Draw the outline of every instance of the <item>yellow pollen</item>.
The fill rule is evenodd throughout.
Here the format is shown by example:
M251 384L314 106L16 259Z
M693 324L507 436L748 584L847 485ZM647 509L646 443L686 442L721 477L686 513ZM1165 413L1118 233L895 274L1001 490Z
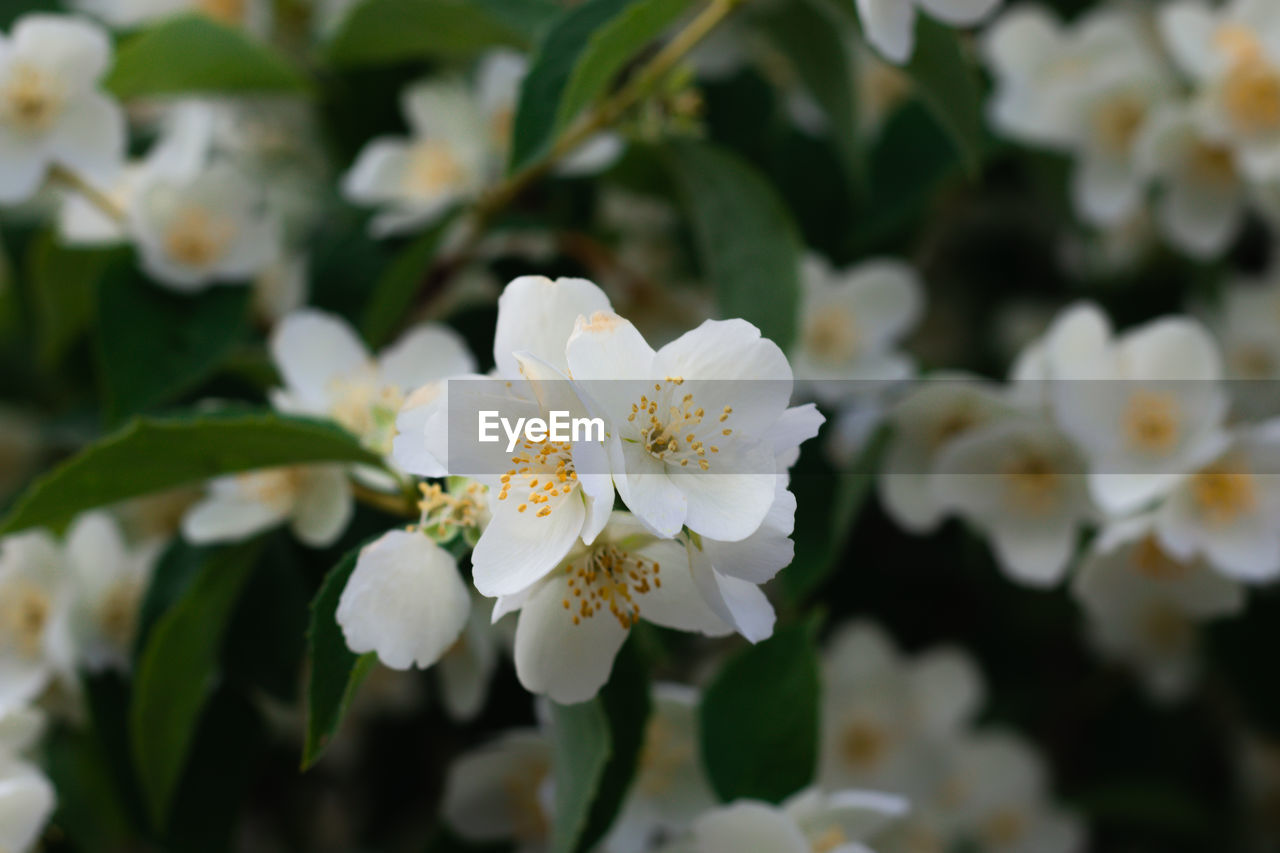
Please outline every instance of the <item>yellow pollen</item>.
M14 590L6 590L0 604L0 635L5 636L20 654L28 658L40 657L44 632L52 612L52 603L47 593L35 584L22 583Z
M1203 185L1215 187L1233 184L1237 179L1237 173L1234 154L1227 147L1203 142L1196 142L1188 155L1187 166L1189 176L1195 181Z
M374 369L372 365L352 374L331 380L328 386L331 401L330 414L335 421L361 440L369 448L385 454L390 452L396 432L395 420L405 399L403 391L395 385L384 385L378 378Z
M842 828L838 825L833 825L811 839L811 848L814 853L830 853L846 843L848 839Z
M889 737L883 729L873 723L863 720L855 720L846 727L841 737L840 744L841 752L848 764L858 769L867 769L878 765L888 751Z
M1152 535L1147 535L1135 546L1131 558L1131 565L1136 572L1152 580L1176 580L1185 576L1190 570L1189 566L1169 556Z
M1181 436L1180 409L1178 402L1173 395L1161 392L1137 391L1131 396L1124 418L1124 432L1130 446L1134 449L1152 453L1168 453L1176 446Z
M1114 155L1123 155L1129 152L1143 124L1147 113L1146 106L1143 102L1129 94L1123 94L1107 100L1096 110L1093 116L1094 135L1104 150Z
M175 261L187 267L204 268L210 266L224 255L235 237L237 229L235 224L231 219L213 214L201 207L192 205L180 210L165 230L164 243L168 255Z
M578 603L572 618L575 625L606 610L627 630L639 620L640 608L637 598L660 586L657 576L658 566L656 562L629 553L613 545L598 546L587 555L565 567L568 588Z
M410 153L406 183L409 190L416 195L433 197L454 187L463 182L465 178L464 167L447 144L433 140L426 140L416 144Z
M1036 453L1025 453L1008 465L1004 473L1007 500L1012 508L1040 515L1047 514L1057 506L1061 491L1061 476L1049 460Z
M1247 27L1237 24L1228 24L1219 28L1214 35L1213 43L1218 50L1227 55L1230 59L1238 62L1259 59L1263 54L1262 46L1256 35Z
M701 471L708 471L711 465L706 459L707 449L704 442L697 437L705 415L705 410L695 405L694 395L688 392L678 396L676 390L684 384L684 377L667 377L663 382L654 384L654 398L650 399L647 393L640 396L638 403L632 405L629 421L636 422L637 417L641 443L647 452L670 465L687 468L694 462ZM719 418L723 423L732 413L732 406L726 406Z
M487 508L486 486L471 481L457 494L447 492L437 483L421 483L418 488L421 494L418 504L420 516L419 524L409 529L418 530L440 541L449 540L457 528L479 527L481 512Z
M1026 818L1022 813L1009 809L996 811L983 822L982 829L982 835L992 846L1002 847L1014 844L1024 836L1028 827Z
M1271 133L1280 130L1280 70L1260 56L1251 56L1237 62L1227 74L1223 81L1223 103L1228 116L1238 130L1245 133Z
M61 112L64 102L64 94L58 80L43 70L26 64L20 64L12 69L9 79L0 87L0 117L23 131L44 131L50 128Z
M1227 465L1218 464L1192 475L1190 487L1200 512L1213 524L1226 525L1255 510L1258 505L1257 482L1251 473L1230 469Z

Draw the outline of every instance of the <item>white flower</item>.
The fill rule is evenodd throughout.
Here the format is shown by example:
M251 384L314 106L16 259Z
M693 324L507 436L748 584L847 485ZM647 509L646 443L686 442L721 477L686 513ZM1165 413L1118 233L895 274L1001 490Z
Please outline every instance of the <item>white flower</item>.
M1224 575L1245 582L1269 581L1280 572L1280 422L1273 421L1240 430L1224 454L1185 478L1155 511L1156 526L1162 546L1183 562L1202 555Z
M835 402L853 395L862 386L870 385L873 392L877 383L905 379L914 372L911 360L893 350L901 337L918 321L923 309L923 289L914 269L893 260L872 260L836 274L823 260L813 254L805 259L802 272L803 293L797 342L791 356L796 378L805 381L822 401Z
M1247 185L1239 170L1237 156L1192 108L1185 107L1165 107L1152 117L1138 141L1137 155L1141 169L1162 187L1156 212L1159 225L1171 242L1194 257L1209 258L1221 254L1239 234L1246 216Z
M1009 398L1021 407L1035 413L1051 412L1053 399L1051 392L1055 382L1110 379L1113 368L1111 361L1111 324L1106 315L1093 303L1072 304L1056 317L1042 336L1025 347L1015 360L1010 372Z
M376 652L380 661L392 669L425 668L432 666L454 645L467 622L471 601L452 555L419 531L391 530L361 550L355 569L340 599L336 617L350 648L357 653Z
M605 528L592 544L578 546L545 578L520 594L499 599L494 617L519 607L520 613L515 636L515 662L518 677L525 688L564 705L590 700L607 681L616 655L632 627L640 618L661 626L715 636L732 631L702 600L695 585L689 554L683 541L657 538L629 513L614 512Z
M331 418L361 440L368 448L385 455L391 452L397 414L409 393L430 382L474 371L474 360L459 334L443 325L423 325L412 329L374 358L354 331L344 319L313 309L301 309L282 319L269 340L272 357L284 380L285 388L273 394L272 402L279 410Z
M549 838L552 818L551 785L551 744L545 735L535 730L517 730L506 733L496 740L462 756L451 765L446 779L442 813L449 825L468 841L485 842L514 840L518 853L540 853Z
M1226 373L1232 380L1267 380L1280 379L1280 270L1274 270L1257 280L1242 279L1229 283L1222 295L1221 311L1212 320L1214 331L1223 348ZM1251 382L1244 386L1251 392L1259 390L1261 383ZM1250 400L1237 397L1235 401L1237 406L1250 404Z
M868 849L861 842L878 833L907 811L908 803L896 797L861 791L838 791L831 794L807 789L779 806L748 800L741 800L710 811L697 820L687 838L663 848L663 853L741 853L745 851L767 851L771 853L864 853Z
M104 512L84 514L71 527L66 538L66 557L74 582L74 607L73 628L78 659L90 671L111 668L127 670L131 659L140 606L158 555L158 544L136 548L128 546L116 521Z
M353 203L382 208L371 224L375 237L415 230L431 222L455 202L475 197L497 169L485 120L473 96L460 82L421 82L404 91L400 105L411 130L411 138L380 137L368 143L342 181L342 191Z
M786 411L792 388L792 372L785 355L755 327L742 320L708 321L655 352L627 320L605 311L580 319L566 347L571 375L599 405L606 418L611 469L617 490L629 509L658 534L671 537L685 527L702 536L727 541L743 540L759 528L774 501L776 464L769 435Z
M884 632L875 625L858 622L842 627L831 641L822 661L824 686L819 778L829 789L846 786L869 787L915 798L929 788L938 771L934 755L940 745L958 736L976 714L983 697L982 679L971 660L959 650L943 647L927 652L913 660L904 659Z
M1174 699L1190 686L1196 667L1197 624L1241 611L1244 604L1244 588L1210 569L1203 561L1184 561L1171 556L1160 542L1150 516L1119 522L1100 534L1071 589L1086 611L1091 638L1104 655L1136 666L1155 695Z
M490 681L498 663L498 643L497 628L491 624L492 602L472 594L468 619L456 640L440 658L437 665L442 703L451 718L460 721L474 720L482 711L489 692Z
M259 272L253 282L252 309L254 317L262 326L273 327L306 304L309 292L309 266L307 257L300 253L283 254Z
M950 443L971 430L1010 413L1011 407L996 390L961 375L934 376L895 406L888 419L892 432L877 482L879 495L886 509L898 524L915 533L923 533L935 528L945 518L946 510L936 499L933 487L934 468L939 455Z
M1160 9L1159 22L1162 34L1175 60L1199 89L1197 108L1213 131L1213 136L1235 152L1242 172L1257 182L1280 178L1280 17L1266 0L1239 0L1212 11L1206 4L1191 0L1166 4Z
M136 198L129 210L130 228L139 249L144 270L161 283L181 292L195 292L217 282L246 283L279 256L281 237L276 219L264 209L260 189L227 162L216 162L193 177L177 179L151 174L137 190Z
M864 33L868 41L887 59L896 64L902 64L911 58L914 48L914 39L917 13L921 11L946 24L959 27L971 26L980 23L999 5L1000 0L856 0Z
M269 33L272 21L272 8L268 0L74 0L74 5L80 10L103 20L113 27L124 29L133 29L151 22L183 13L201 14L221 23L244 28L257 35L264 36Z
M0 756L0 848L15 853L26 853L33 850L46 824L52 815L55 804L55 792L48 779L35 767L7 756Z
M1036 418L1011 418L984 425L951 442L936 463L933 485L939 505L964 517L988 533L1002 568L1013 578L1032 585L1047 586L1060 580L1067 570L1082 525L1093 516L1084 474L1084 461L1074 446L1053 425Z
M1209 461L1223 449L1226 439L1221 427L1228 401L1221 383L1221 359L1214 342L1202 325L1188 318L1170 317L1152 322L1124 334L1108 345L1105 379L1098 381L1051 382L1055 418L1065 432L1088 458L1090 495L1104 512L1118 515L1136 510L1172 489L1182 475ZM1081 358L1096 358L1092 348Z
M717 802L703 771L700 757L697 712L699 695L695 689L668 683L654 684L652 710L647 724L634 782L603 847L611 853L642 853L651 849L655 837L685 832L700 814L712 808Z
M11 705L0 710L0 756L14 756L28 753L37 743L45 731L46 720L43 712L31 707Z
M74 666L74 648L71 617L72 589L63 554L57 544L44 532L29 532L0 539L0 708L32 701L57 679L69 679Z
M345 529L353 512L352 493L345 469L341 466L318 465L260 470L217 478L209 483L206 497L188 510L182 521L183 536L192 543L200 544L240 540L286 522L300 541L313 547L326 547L334 543Z
M126 132L124 116L120 106L99 91L98 83L111 61L111 45L105 33L97 26L74 17L33 13L17 20L8 39L0 36L0 204L24 201L38 190L51 166L60 166L87 180L98 182L110 180L123 161Z

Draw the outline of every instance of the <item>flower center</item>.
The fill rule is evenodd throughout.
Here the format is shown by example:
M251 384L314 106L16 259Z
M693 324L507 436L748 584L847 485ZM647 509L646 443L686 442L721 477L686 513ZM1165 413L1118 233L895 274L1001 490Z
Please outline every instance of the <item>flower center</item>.
M888 733L880 726L868 720L858 719L848 723L841 736L840 743L841 752L847 763L853 767L864 770L872 768L879 764L888 751L890 740Z
M383 385L377 382L371 370L354 376L336 377L329 382L329 389L331 402L330 415L335 421L361 440L366 446L383 454L390 452L395 433L395 420L404 401L404 393L395 385Z
M1191 490L1201 514L1214 524L1228 524L1255 510L1258 504L1256 481L1250 473L1228 469L1225 464L1219 463L1193 475L1191 479Z
M1245 26L1237 24L1226 24L1218 29L1214 36L1213 42L1215 47L1233 61L1238 61L1256 60L1262 56L1262 46L1255 34Z
M983 823L981 835L994 847L1000 847L1010 845L1020 840L1025 834L1028 828L1026 817L1019 811L1012 809L1003 809L997 811L988 817Z
M1249 57L1237 62L1227 74L1223 82L1224 105L1228 116L1238 131L1249 134L1280 131L1280 71L1261 57Z
M1143 616L1140 623L1142 635L1154 650L1164 653L1174 653L1186 648L1191 642L1193 635L1193 625L1185 613L1164 603L1151 605Z
M1260 344L1247 344L1234 349L1230 357L1236 375L1245 379L1265 379L1272 378L1276 375L1278 366L1275 355L1267 346Z
M806 330L805 337L806 347L821 361L837 364L847 362L857 354L861 335L855 317L841 306L826 306L811 319Z
M418 504L420 515L419 524L414 528L439 541L451 539L458 528L479 527L480 516L487 503L484 485L473 481L467 484L460 494L454 495L435 483L419 483L420 497Z
M539 797L539 791L550 771L549 762L528 760L524 764L512 769L503 777L501 782L512 823L512 831L517 840L527 843L543 843L549 835L550 828Z
M646 730L643 752L640 760L642 771L638 779L639 788L649 795L659 795L669 790L694 756L693 748L687 740L679 736L661 716L653 716Z
M505 150L509 145L511 139L514 121L514 108L510 106L505 106L494 111L489 120L489 129L493 146L499 150Z
M180 264L195 268L203 268L211 265L224 255L237 231L233 221L225 217L215 215L200 206L189 206L179 211L165 233L165 246L169 256Z
M1153 453L1167 453L1175 447L1181 435L1180 409L1176 399L1172 394L1158 392L1138 391L1131 396L1124 418L1124 432L1130 446L1138 450Z
M657 562L632 554L613 545L606 545L595 549L586 557L565 567L568 574L568 591L563 603L564 609L570 612L575 626L607 609L625 630L639 621L640 609L637 597L661 587L660 566Z
M49 596L42 588L30 583L21 583L16 590L5 591L4 601L0 608L0 625L12 645L26 658L39 658L43 635L52 611L52 603Z
M241 25L246 19L246 0L198 0L198 9L207 16L221 22L234 25Z
M645 451L667 464L687 467L693 461L701 471L708 471L711 466L707 453L718 454L721 448L706 443L698 437L706 414L704 408L696 406L693 393L685 393L676 404L672 404L676 391L685 381L680 377L669 377L663 382L654 384L654 395L642 394L638 403L633 403L627 421L640 424L640 433ZM732 415L733 407L726 405L717 417L717 423L723 425ZM732 428L720 426L720 435L726 437L732 434Z
M15 67L0 93L0 112L8 121L22 130L34 132L48 130L62 110L64 99L62 88L56 78L44 70L21 63Z
M961 435L978 425L979 420L975 413L966 406L962 405L952 409L944 414L933 426L931 434L930 448L936 451Z
M114 584L99 609L98 618L100 629L104 637L119 648L127 648L132 640L142 593L142 586L136 579L129 579Z
M842 827L837 824L833 824L820 833L812 837L810 842L812 853L831 853L845 844L849 840Z
M280 468L261 471L255 471L236 475L236 482L241 492L253 500L283 511L291 509L305 486L305 468Z
M578 476L573 464L571 446L568 442L544 440L536 443L525 439L519 452L511 458L516 467L509 469L500 477L501 485L497 500L506 501L512 488L527 490L527 497L517 507L517 511L523 513L532 505L536 508L535 513L538 518L548 517L553 511L552 498L569 496L578 484Z
M859 92L868 106L869 112L874 115L883 115L908 96L911 90L910 78L897 69L885 63L873 60L868 68L861 74Z
M1034 514L1045 514L1057 505L1061 482L1059 473L1049 460L1036 453L1025 453L1008 464L1004 473L1007 500L1013 508Z
M1130 564L1134 571L1149 579L1159 581L1180 579L1190 572L1189 566L1169 556L1152 535L1147 535L1135 546L1131 555Z
M1146 104L1129 94L1121 94L1104 101L1095 112L1093 118L1093 127L1095 138L1103 150L1113 155L1123 155L1129 152L1146 116Z
M463 166L447 144L433 140L426 140L415 145L411 151L408 169L407 184L413 194L423 196L436 196L461 183L464 178Z
M1230 185L1236 181L1237 173L1234 154L1226 147L1198 141L1191 150L1188 160L1188 171L1191 178L1202 185L1213 186Z

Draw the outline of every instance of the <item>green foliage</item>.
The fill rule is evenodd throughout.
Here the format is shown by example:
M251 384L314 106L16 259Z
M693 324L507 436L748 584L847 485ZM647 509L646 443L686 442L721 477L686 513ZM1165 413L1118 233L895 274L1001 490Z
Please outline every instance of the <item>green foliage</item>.
M339 65L360 65L396 62L412 59L455 59L469 56L496 45L525 48L527 36L523 29L547 13L543 3L517 2L473 2L469 0L364 0L351 10L327 47L328 58Z
M220 475L257 469L315 462L354 463L377 466L382 462L346 433L331 424L272 413L239 412L191 414L160 418L137 418L117 432L93 444L34 483L0 525L0 534L38 526L60 526L83 511L179 486L201 482Z
M949 135L968 171L973 174L979 170L984 153L983 113L977 76L972 63L967 57L961 35L952 29L922 14L917 23L915 53L906 68L923 100Z
M33 241L27 256L27 282L35 314L39 344L39 359L45 369L57 368L68 351L90 326L94 312L96 288L112 258L113 250L72 248L60 245L53 234L45 234Z
M820 682L813 624L799 623L777 629L771 638L741 651L722 667L705 690L699 713L703 760L714 792L724 801L747 798L777 803L809 784L817 766Z
M177 783L180 779L207 694L215 679L217 657L231 610L256 561L262 543L258 540L213 551L185 595L158 622L139 661L129 723L137 771L152 824L161 831L165 826Z
M377 662L374 654L357 655L349 650L341 629L336 620L336 611L343 591L356 565L360 547L346 554L327 576L311 606L311 620L308 632L309 656L306 696L306 734L301 767L307 770L320 759L338 730L350 704L363 680Z
M746 318L786 351L794 338L797 321L801 244L796 228L783 201L761 175L736 156L709 144L688 140L669 142L662 153L693 227L706 277L713 283L722 316Z
M120 46L105 84L107 89L120 98L192 93L298 93L307 91L309 83L283 56L239 30L220 24L201 14L170 18L132 37Z
M455 216L451 213L445 215L401 251L374 284L364 311L361 327L365 339L374 347L388 342L412 310L414 300L426 281L438 254L442 239L455 220Z

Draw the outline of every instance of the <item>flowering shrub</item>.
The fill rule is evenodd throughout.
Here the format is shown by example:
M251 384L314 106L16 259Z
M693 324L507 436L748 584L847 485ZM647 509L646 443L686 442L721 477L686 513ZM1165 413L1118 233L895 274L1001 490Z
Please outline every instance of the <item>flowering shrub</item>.
M1272 0L1033 2L1009 0L13 0L0 20L0 851L406 850L547 853L1054 853L1274 849L1279 701L1265 651L1280 564L1280 281L1270 257L1280 190L1280 16Z

